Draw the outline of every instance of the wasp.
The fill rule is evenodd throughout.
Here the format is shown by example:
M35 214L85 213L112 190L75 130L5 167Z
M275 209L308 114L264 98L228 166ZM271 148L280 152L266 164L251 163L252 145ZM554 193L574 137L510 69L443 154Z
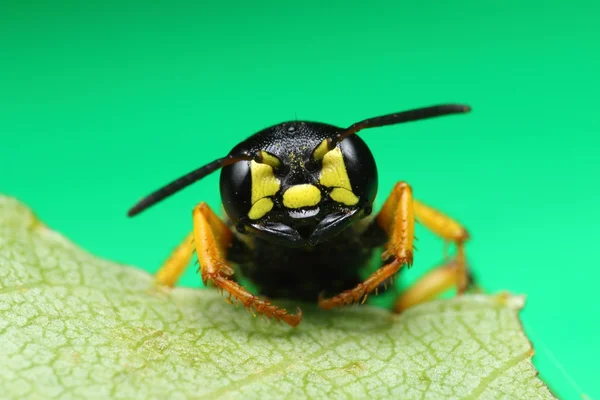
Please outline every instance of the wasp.
M470 235L461 224L439 211L413 198L411 186L403 181L397 182L379 212L373 214L373 204L378 190L378 174L375 160L370 150L357 133L367 129L471 111L469 105L443 104L365 119L346 128L311 121L289 121L263 129L235 146L227 156L217 159L183 176L145 197L129 210L128 215L133 216L220 169L220 191L225 217L221 220L205 202L199 203L192 211L193 229L157 272L156 280L159 285L173 287L196 252L204 285L211 284L252 311L296 327L302 320L300 307L293 314L265 299L284 298L299 301L317 301L321 308L326 309L364 302L369 294L377 291L405 266L410 267L413 262L415 222L419 222L457 249L455 256L423 277L397 299L395 310L399 312L417 303L430 299L445 290L455 287L458 294L463 294L471 282L466 264L464 246ZM364 280L361 276L375 250L382 251L382 265ZM240 282L239 277L244 277L256 286L259 295L251 294Z

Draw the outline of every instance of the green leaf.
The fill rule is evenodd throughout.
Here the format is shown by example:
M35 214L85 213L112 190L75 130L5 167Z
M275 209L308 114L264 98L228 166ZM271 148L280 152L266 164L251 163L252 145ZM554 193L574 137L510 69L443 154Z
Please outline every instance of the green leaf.
M532 347L523 332L518 317L524 299L517 296L471 296L431 302L414 308L399 316L390 314L386 310L363 306L327 312L303 304L305 318L297 329L263 320L229 304L214 290L175 289L168 293L152 290L152 277L143 271L118 265L90 255L40 223L28 209L13 199L0 196L0 394L9 398L128 398L149 399L220 398L261 399L278 398L399 398L406 399L477 398L484 399L507 398L553 398L531 363Z

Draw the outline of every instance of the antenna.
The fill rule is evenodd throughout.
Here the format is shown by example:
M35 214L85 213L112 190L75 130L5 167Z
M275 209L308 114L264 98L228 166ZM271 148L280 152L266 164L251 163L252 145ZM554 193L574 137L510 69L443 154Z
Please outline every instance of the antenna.
M155 191L142 199L128 211L128 216L132 217L140 213L146 209L159 202L219 169L225 166L244 160L255 160L257 156L247 153L243 153L238 155L230 155L226 157L218 159L203 166L181 177L161 188Z
M333 150L340 141L351 135L355 134L363 129L386 126L436 117L453 114L466 113L471 110L471 106L456 104L444 104L410 110L371 118L355 123L329 140L328 145L329 150Z

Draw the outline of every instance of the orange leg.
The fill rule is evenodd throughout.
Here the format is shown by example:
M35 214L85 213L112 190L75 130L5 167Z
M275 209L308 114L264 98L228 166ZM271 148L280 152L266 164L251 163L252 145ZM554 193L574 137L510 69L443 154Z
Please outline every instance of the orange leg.
M456 276L455 280L458 294L462 294L466 291L468 284L468 277L464 247L465 242L469 239L469 235L466 229L456 221L439 211L420 202L415 200L414 203L414 209L417 220L438 236L449 242L453 242L457 250L455 259L456 263Z
M283 321L294 327L300 323L302 318L302 311L298 308L296 314L288 314L286 310L264 301L253 295L237 283L231 280L234 270L227 264L226 257L227 250L231 245L234 233L217 217L206 203L201 203L193 210L194 234L196 250L201 267L201 273L202 279L205 284L211 283L221 290L226 290L232 296L250 310L254 308L257 312L271 318Z
M162 286L173 287L177 282L190 262L194 251L193 232L191 232L173 252L161 267L157 273L155 279L156 284Z
M382 257L386 264L375 272L364 282L349 290L343 292L338 295L328 299L319 299L320 308L328 309L365 301L368 294L378 288L380 284L393 277L403 265L412 265L413 257L414 223L414 215L412 193L411 187L407 183L399 182L394 187L391 194L384 204L382 209L376 218L376 222L386 233L389 239Z
M422 277L399 296L394 307L395 312L399 313L417 304L434 299L435 297L456 285L456 270L457 264L455 260L437 267Z
M470 238L467 230L457 222L444 214L415 200L413 204L416 216L419 221L434 233L448 242L452 242L456 245L457 251L455 257L451 260L429 272L399 296L394 308L394 312L401 312L412 306L432 299L455 286L458 294L463 294L468 287L470 282L464 250L464 243Z

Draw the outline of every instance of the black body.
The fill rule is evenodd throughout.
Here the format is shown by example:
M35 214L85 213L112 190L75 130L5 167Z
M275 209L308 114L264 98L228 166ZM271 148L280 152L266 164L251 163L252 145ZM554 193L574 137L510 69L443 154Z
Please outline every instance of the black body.
M365 220L352 225L333 238L315 246L296 248L283 247L255 236L238 237L228 256L231 261L237 264L236 272L256 285L258 292L268 297L312 302L316 300L319 295L330 296L354 287L364 280L363 270L367 267L375 249L386 244L386 233L375 224ZM240 241L247 240L248 246Z
M324 140L344 130L335 126L314 122L297 121L283 123L263 130L237 145L229 154L237 154L242 150L253 152L263 150L280 159L282 166L274 175L281 180L281 190L273 198L275 205L274 209L258 221L250 221L247 214L251 206L251 196L250 161L242 161L222 168L220 182L223 205L233 227L248 245L236 247L239 253L231 252L228 257L232 262L239 261L239 272L257 286L260 293L273 298L285 298L306 301L315 301L320 293L332 295L352 287L361 282L360 269L368 264L375 244L382 245L385 241L384 233L370 230L363 239L362 224L354 224L370 214L377 189L377 171L375 161L368 147L358 135L351 136L338 144L343 154L347 173L354 193L360 194L359 203L351 207L344 206L328 198L327 194L331 189L319 184L320 165L314 164L311 159L314 149ZM309 183L319 187L323 195L318 214L308 218L292 218L281 200L281 194L290 186ZM319 238L311 243L311 235Z

